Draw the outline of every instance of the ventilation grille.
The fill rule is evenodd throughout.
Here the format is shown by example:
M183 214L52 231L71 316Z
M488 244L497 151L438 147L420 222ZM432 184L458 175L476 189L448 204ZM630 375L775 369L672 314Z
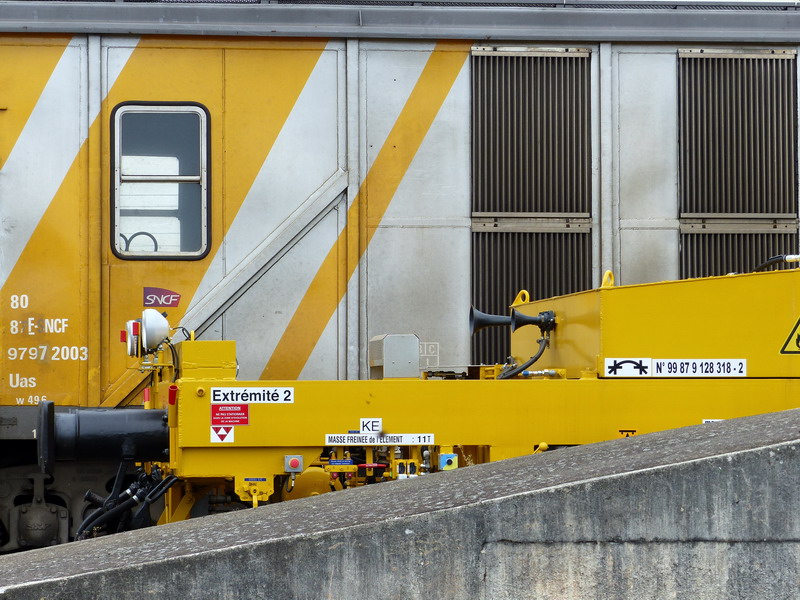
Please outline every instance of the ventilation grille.
M721 57L687 50L679 61L680 93L680 209L682 214L797 214L796 135L797 126L796 63L792 54L783 53L761 57L731 54Z
M590 76L589 54L537 55L521 52L516 55L476 55L472 57L473 120L472 125L473 172L473 213L589 213L591 204Z
M702 234L694 233L681 235L681 278L687 278L723 275L734 272L750 272L769 258L781 254L795 254L798 250L798 233L760 233Z
M533 300L582 290L591 286L592 241L591 230L591 136L590 51L577 48L532 48L479 46L472 49L472 139L473 231L472 268L473 306L490 314L509 315L508 307L521 289L528 290ZM473 336L472 363L496 364L509 355L510 335L508 328L488 328Z
M587 233L473 233L473 262L472 266L473 306L486 313L504 315L511 314L508 307L521 289L527 289L532 298L544 298L583 290L591 287L591 236ZM502 363L509 353L510 343L509 329L505 327L491 327L483 330L473 336L472 364L489 364Z

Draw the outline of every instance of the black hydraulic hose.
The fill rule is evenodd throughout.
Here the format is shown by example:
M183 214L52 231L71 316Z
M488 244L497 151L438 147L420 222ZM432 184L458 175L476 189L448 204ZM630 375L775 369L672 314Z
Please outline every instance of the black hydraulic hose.
M148 493L143 502L142 505L133 516L133 523L135 523L142 518L146 510L148 510L150 505L164 495L174 484L178 482L179 478L171 474L170 476L164 479L160 482Z
M766 261L755 268L752 272L757 272L765 270L770 267L779 264L783 263L787 263L800 262L800 255L795 255L785 254L783 255L778 255L770 258Z
M100 507L88 515L80 525L76 532L76 537L91 526L93 522L109 510L105 508L105 503L112 497L109 495ZM116 496L115 503L119 502L124 497L131 494L130 490L127 490Z
M754 269L754 272L758 272L766 269L774 265L784 262L785 255L779 255L770 258L766 261Z
M154 490L146 497L145 501L150 504L156 501L160 498L174 485L179 481L179 478L174 476L170 476L167 483L162 487Z
M88 515L80 525L76 532L76 538L79 538L83 532L91 523L102 515L106 511L102 506Z
M127 491L119 493L122 488L122 481L128 468L128 461L123 460L117 469L117 475L114 479L114 484L110 494L103 498L98 509L91 512L78 527L74 535L79 536L84 530L88 528L90 523L96 519L105 512L111 509L112 506L118 503L127 492ZM98 499L100 497L94 494Z
M135 494L134 496L105 513L99 516L90 526L92 528L99 527L130 509L141 501Z
M152 502L159 498L173 485L178 481L178 477L170 474L169 476L160 481L147 495L146 500Z
M111 491L108 496L103 499L99 508L88 515L80 525L76 532L76 537L80 536L82 532L88 528L92 522L98 518L104 513L110 509L112 505L118 503L127 491L121 493L122 483L130 461L124 460L120 463Z
M496 379L507 379L515 376L528 368L536 362L542 355L548 344L548 339L544 337L539 340L539 348L535 355L534 355L527 361L523 364L508 371L501 373Z
M90 490L87 490L84 496L84 500L92 506L92 507L97 508L102 506L106 499Z

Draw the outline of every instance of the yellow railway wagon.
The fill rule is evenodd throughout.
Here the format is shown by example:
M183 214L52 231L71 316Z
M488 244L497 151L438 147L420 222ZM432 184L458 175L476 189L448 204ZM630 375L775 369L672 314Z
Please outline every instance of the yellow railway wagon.
M734 2L723 11L698 1L691 11L624 10L619 2L476 6L468 2L347 4L94 2L74 3L0 1L0 553L70 539L87 509L81 495L88 488L105 489L117 466L105 458L58 465L53 476L36 473L36 406L116 408L141 405L150 379L124 351L119 330L144 308L154 308L201 340L236 340L239 377L244 381L368 379L368 340L386 332L418 335L423 369L464 371L473 360L467 322L470 296L492 312L504 311L521 287L540 298L598 286L607 268L625 283L642 283L751 267L770 255L797 251L796 77L797 15L795 5L777 2L761 9ZM766 135L729 146L765 148L763 162L714 159L715 171L691 171L681 159L692 120L685 112L689 66L743 65L772 73L762 121L753 121ZM685 195L697 181L756 182L733 193L699 191L706 205ZM20 518L23 510L57 515L52 536L36 533L42 520ZM502 363L509 350L500 344L477 359ZM724 163L752 176L738 179L721 170Z

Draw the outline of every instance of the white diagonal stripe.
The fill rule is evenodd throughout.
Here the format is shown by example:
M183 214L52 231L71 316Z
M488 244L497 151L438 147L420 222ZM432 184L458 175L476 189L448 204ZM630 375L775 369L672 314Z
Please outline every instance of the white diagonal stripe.
M4 285L33 233L62 183L86 139L88 132L81 124L81 112L92 110L87 122L93 123L99 112L99 103L91 103L91 109L82 103L85 99L81 89L81 56L87 52L86 38L78 35L69 43L51 76L0 173L0 289ZM125 64L125 61L117 61L108 67L108 84L105 89L110 89ZM134 44L128 50L128 58L135 48Z

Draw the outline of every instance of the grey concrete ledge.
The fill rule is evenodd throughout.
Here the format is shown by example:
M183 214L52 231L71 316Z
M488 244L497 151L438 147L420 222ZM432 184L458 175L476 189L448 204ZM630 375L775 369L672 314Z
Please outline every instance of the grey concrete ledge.
M189 598L582 598L797 598L800 578L800 409L584 446L239 512L0 558L0 595L4 598L133 598L182 596Z

